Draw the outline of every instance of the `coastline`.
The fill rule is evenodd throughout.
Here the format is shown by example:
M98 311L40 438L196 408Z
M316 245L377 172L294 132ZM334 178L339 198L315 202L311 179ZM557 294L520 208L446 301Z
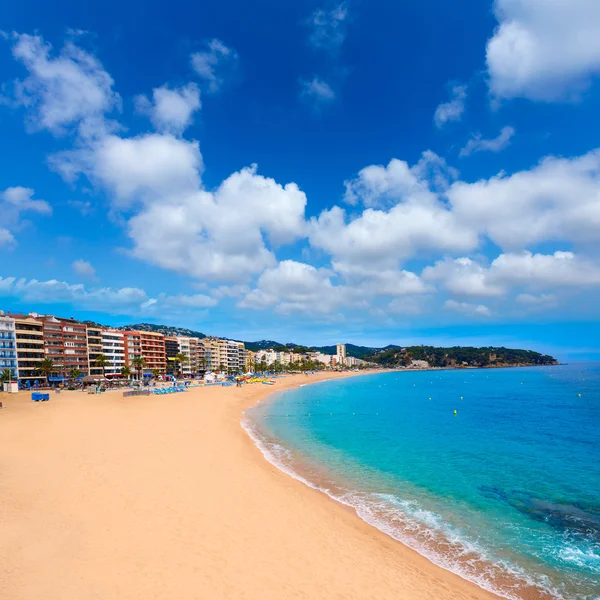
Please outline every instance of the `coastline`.
M353 511L290 477L269 463L239 424L243 411L280 390L362 372L283 377L273 386L254 385L241 388L196 388L184 394L123 399L119 392L94 396L73 392L54 395L49 403L32 403L25 394L1 397L6 407L0 413L0 438L4 441L0 462L0 595L15 600L78 600L82 597L158 598L277 598L480 599L497 597L445 570L361 520Z

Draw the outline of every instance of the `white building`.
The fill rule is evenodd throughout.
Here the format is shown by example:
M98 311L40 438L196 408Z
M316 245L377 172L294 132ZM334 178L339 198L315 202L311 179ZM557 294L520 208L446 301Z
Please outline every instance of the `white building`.
M346 364L346 346L347 345L338 343L336 347L336 355L337 365L340 366L345 366Z
M0 313L0 373L7 370L11 372L12 377L16 380L18 375L17 366L16 336L15 331L15 320Z
M121 375L121 371L125 365L125 337L123 332L114 330L102 330L102 352L109 362L105 369L105 376L114 376Z

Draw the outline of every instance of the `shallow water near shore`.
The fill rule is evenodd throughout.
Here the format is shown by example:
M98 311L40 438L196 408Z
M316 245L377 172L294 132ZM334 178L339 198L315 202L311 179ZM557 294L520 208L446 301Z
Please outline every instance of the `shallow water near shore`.
M600 597L600 365L577 365L542 368L385 373L324 382L279 393L270 401L247 410L243 424L268 459L285 471L355 509L360 517L429 558L433 562L509 599L566 598L589 600Z

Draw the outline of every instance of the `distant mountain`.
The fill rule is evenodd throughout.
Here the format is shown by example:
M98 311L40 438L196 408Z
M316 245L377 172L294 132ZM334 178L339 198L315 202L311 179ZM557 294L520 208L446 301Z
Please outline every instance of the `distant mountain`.
M145 323L139 323L141 324L136 324L119 327L120 330L134 330L160 333L166 336L173 336L194 337L202 339L208 337L204 334L190 329L170 326Z

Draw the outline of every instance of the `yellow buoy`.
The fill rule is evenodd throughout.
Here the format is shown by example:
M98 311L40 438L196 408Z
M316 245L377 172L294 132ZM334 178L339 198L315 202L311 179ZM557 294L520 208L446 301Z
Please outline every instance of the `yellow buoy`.
M454 410L454 415L457 415L457 410Z
M581 397L581 395L579 392L578 397Z

